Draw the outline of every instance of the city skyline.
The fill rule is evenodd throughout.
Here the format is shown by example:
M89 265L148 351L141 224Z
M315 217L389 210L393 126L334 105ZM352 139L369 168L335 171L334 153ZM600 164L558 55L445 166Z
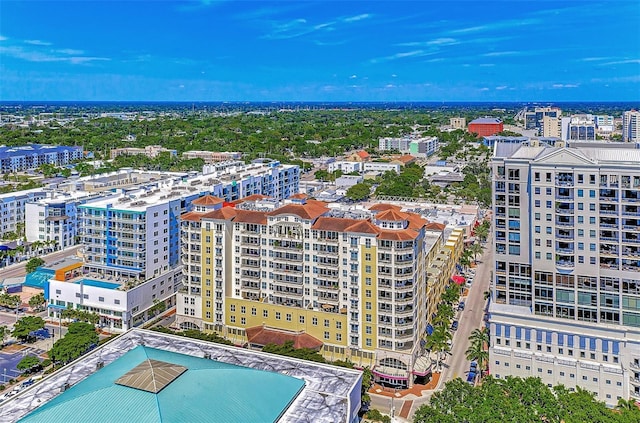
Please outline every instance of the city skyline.
M601 2L441 2L329 2L258 2L232 2L206 0L187 2L3 2L0 23L0 101L455 101L632 101L640 99L640 38L637 28L640 18L640 9L633 1Z

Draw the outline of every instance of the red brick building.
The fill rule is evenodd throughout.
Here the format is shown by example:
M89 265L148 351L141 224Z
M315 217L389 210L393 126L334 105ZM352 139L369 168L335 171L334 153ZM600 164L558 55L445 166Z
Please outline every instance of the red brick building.
M468 132L473 133L477 133L479 137L490 136L498 134L504 130L503 122L499 118L485 117L476 119L470 122L468 126Z

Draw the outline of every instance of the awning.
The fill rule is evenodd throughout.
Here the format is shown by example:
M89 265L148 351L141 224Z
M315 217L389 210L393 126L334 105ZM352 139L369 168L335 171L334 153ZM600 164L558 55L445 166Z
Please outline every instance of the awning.
M460 285L464 284L466 280L465 277L459 275L455 275L451 278L456 284Z

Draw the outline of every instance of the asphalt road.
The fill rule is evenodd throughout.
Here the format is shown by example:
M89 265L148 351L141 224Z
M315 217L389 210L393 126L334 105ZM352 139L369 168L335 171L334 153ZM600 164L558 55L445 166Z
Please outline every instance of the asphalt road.
M0 279L25 276L26 274L25 266L27 262L27 260L19 263L13 264L5 268L0 269ZM68 256L75 255L78 250L83 246L79 245L58 251L40 257L47 263L52 263L61 259Z
M465 356L465 352L469 347L470 344L468 338L472 331L483 326L484 310L486 306L487 302L484 298L484 292L489 290L490 282L490 274L493 258L493 252L490 236L485 245L485 249L483 254L476 269L476 274L468 295L465 301L465 310L458 315L459 327L454 336L451 354L447 359L439 384L439 388L442 388L447 381L452 380L458 377L466 378L470 363Z

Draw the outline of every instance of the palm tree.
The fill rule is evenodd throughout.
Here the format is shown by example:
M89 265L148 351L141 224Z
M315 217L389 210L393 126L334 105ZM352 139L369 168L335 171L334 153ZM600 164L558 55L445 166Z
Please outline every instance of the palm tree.
M478 364L478 368L480 369L480 377L482 377L485 368L489 358L489 352L485 350L483 345L477 344L471 344L469 348L465 352L466 358L471 361L475 360Z
M451 341L452 337L451 333L446 326L442 325L438 325L433 330L432 334L427 337L425 347L437 355L437 361L436 368L439 368L443 358L441 354L449 350L449 345L448 341Z
M621 411L626 410L630 411L633 410L637 410L638 408L634 400L631 399L627 400L623 399L625 398L620 398L618 401L616 408L617 409Z
M489 227L483 223L477 227L474 230L477 237L482 241L486 240L488 236L489 231Z
M472 345L477 344L482 345L483 350L489 343L489 334L485 327L478 329L474 329L471 333L469 337L469 341L470 341Z
M483 248L481 244L476 242L469 247L469 251L470 251L474 258L474 261L477 265L477 256L478 254L482 254L483 250Z

